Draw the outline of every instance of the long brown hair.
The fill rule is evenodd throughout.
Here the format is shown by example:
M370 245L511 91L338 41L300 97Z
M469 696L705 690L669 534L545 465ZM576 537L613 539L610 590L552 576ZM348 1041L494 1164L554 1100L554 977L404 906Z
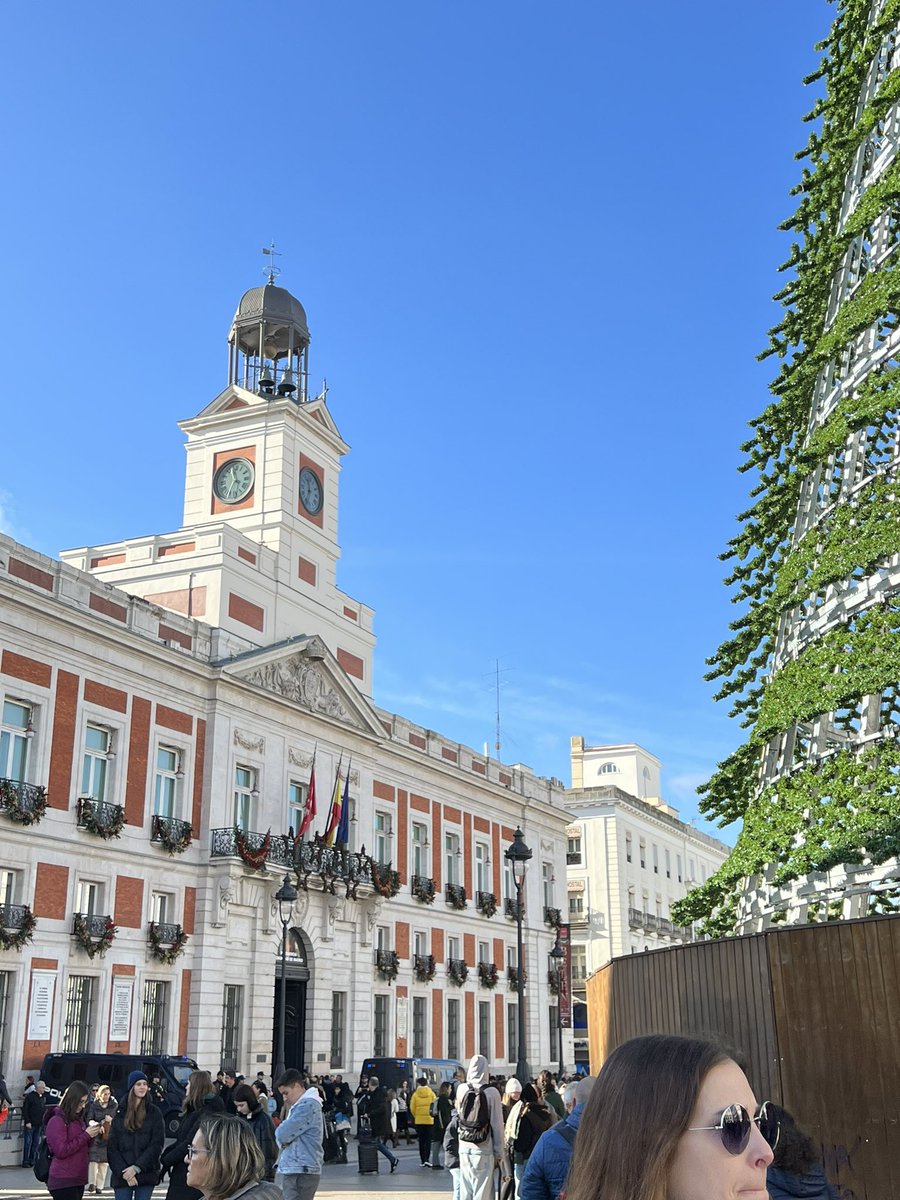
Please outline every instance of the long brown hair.
M125 1128L131 1133L142 1128L144 1124L150 1104L150 1096L149 1091L141 1098L137 1097L133 1087L128 1091L126 1112L124 1119Z
M78 1117L81 1101L90 1096L90 1090L87 1084L80 1080L74 1080L67 1087L60 1101L59 1109L66 1123L70 1123Z
M711 1042L666 1035L653 1035L633 1039L616 1048L604 1064L582 1114L567 1185L567 1200L665 1200L669 1171L681 1135L687 1128L703 1081L712 1067L729 1060L723 1049Z
M189 1078L182 1107L182 1113L204 1109L205 1097L215 1094L211 1075L208 1071L196 1070L191 1073Z

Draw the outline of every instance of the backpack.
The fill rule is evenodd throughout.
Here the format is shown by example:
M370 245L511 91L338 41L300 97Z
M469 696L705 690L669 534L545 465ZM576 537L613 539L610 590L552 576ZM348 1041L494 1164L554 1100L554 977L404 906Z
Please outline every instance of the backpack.
M53 1156L46 1138L46 1130L42 1127L40 1132L38 1146L34 1156L33 1171L35 1178L40 1182L46 1184L49 1178L50 1167Z
M470 1088L465 1094L459 1107L458 1136L460 1141L478 1144L484 1143L490 1135L491 1131L490 1111L487 1099L481 1087L474 1090Z

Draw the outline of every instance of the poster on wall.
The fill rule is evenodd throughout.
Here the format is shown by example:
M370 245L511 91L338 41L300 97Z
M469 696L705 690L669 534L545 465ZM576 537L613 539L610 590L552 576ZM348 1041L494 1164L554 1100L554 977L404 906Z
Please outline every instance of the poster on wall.
M130 1028L132 999L134 983L133 978L118 977L113 980L109 1032L109 1042L128 1042L130 1038Z
M559 961L561 969L558 977L559 985L559 994L558 1001L560 1012L560 1023L562 1028L571 1028L572 1024L571 967L571 950L570 927L567 923L560 926L558 933L559 944L565 952L565 957Z
M56 977L56 971L34 971L32 975L31 994L26 1038L30 1041L50 1041Z

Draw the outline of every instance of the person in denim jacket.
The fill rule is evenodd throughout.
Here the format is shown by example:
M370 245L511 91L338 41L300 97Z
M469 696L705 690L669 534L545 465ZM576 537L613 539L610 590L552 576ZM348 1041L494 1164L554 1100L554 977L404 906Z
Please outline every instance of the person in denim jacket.
M281 1152L277 1167L285 1200L311 1200L319 1185L324 1157L323 1139L324 1127L321 1098L316 1088L308 1086L308 1077L295 1069L288 1069L276 1082L276 1087L290 1110L274 1132Z

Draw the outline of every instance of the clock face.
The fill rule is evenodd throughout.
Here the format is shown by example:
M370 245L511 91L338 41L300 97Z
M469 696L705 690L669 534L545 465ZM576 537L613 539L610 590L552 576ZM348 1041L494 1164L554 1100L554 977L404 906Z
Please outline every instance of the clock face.
M254 465L245 458L238 457L227 461L216 472L213 483L214 494L223 503L234 504L244 500L252 490L255 478Z
M317 474L307 466L300 470L299 481L299 493L301 502L306 511L313 515L318 514L322 507L323 499L322 486Z

